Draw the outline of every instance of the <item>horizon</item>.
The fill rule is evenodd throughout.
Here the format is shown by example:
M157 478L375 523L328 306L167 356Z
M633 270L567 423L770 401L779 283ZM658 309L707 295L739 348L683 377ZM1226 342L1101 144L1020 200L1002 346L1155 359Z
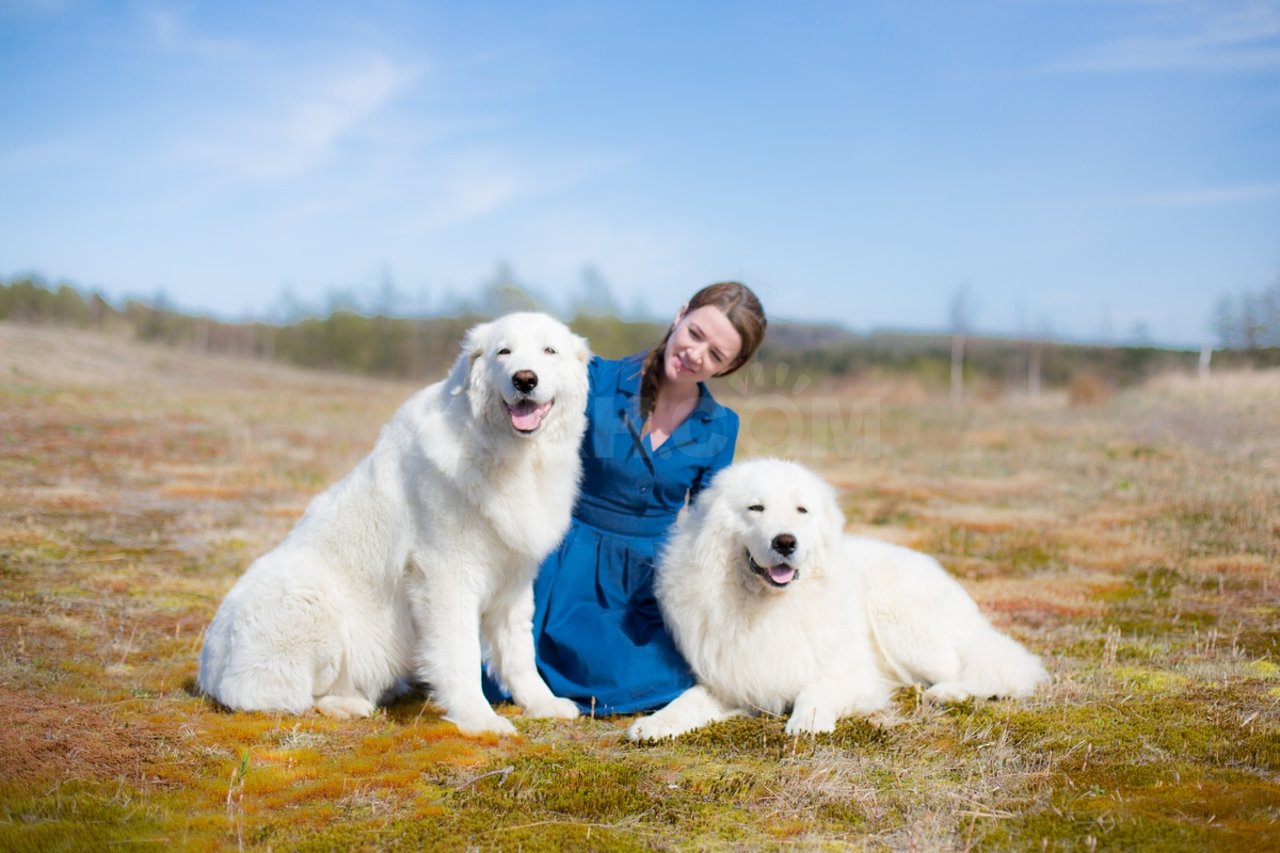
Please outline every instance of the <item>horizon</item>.
M949 330L957 308L976 335L1198 348L1211 339L1215 303L1280 281L1280 0L1059 2L1055 0L978 0L971 4L873 2L785 9L754 1L707 9L676 4L370 4L353 11L337 3L85 5L67 0L0 0L0 105L9 121L0 160L0 277L33 274L119 299L164 297L183 310L222 319L265 315L285 297L313 306L344 292L374 300L386 283L415 302L415 313L437 313L503 273L554 305L603 296L631 316L668 317L702 284L739 279L757 290L770 316L868 334L879 329Z
M295 303L293 313L287 315L269 310L262 315L244 314L233 317L191 309L175 303L164 294L146 295L126 294L118 297L65 280L49 281L35 272L0 279L0 288L25 280L51 291L63 286L71 287L83 298L100 297L116 312L123 312L129 302L137 302L153 310L168 311L180 316L234 326L259 324L281 328L310 320L324 320L336 313L347 312L366 319L383 318L407 321L444 320L468 316L495 317L503 313L473 302L447 310L415 311L382 311L368 300L346 301L353 293L344 291L340 302L323 308ZM1228 351L1236 348L1207 341L1193 346L1139 339L1102 340L1061 336L1043 337L1034 332L1012 333L979 329L961 332L967 340L1046 344L1106 349L1154 349L1182 352L1197 352L1207 346L1212 351ZM958 332L942 327L908 327L885 325L854 329L838 320L806 319L769 316L770 327L789 326L818 330L833 329L851 339L891 336L951 338ZM537 301L528 310L547 313L567 323L582 317L607 317L625 323L665 324L667 320L652 314L645 316L634 315L621 308L615 311L599 311L586 306L572 307L566 304L549 304L541 300L539 294L526 293Z

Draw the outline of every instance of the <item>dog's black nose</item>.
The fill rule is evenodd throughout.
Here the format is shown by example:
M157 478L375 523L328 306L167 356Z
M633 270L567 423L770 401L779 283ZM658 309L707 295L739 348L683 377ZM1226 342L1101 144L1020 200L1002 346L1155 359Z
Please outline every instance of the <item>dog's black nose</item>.
M522 370L515 373L512 378L513 383L516 389L522 393L527 394L531 392L538 384L537 374L530 370Z
M787 533L777 534L772 540L771 546L775 551L783 556L788 556L794 552L797 545L797 541L794 535Z

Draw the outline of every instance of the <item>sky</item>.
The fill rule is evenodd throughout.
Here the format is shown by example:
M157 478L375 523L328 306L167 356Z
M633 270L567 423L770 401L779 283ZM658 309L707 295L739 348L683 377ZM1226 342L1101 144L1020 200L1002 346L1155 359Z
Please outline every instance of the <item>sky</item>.
M343 293L405 313L446 311L505 269L555 311L603 291L628 312L665 318L704 283L738 278L756 289L772 319L837 323L851 330L947 330L958 312L975 332L1195 346L1210 337L1213 308L1222 296L1266 289L1280 277L1280 0L847 0L843 2L316 2L0 0L0 277L35 274L120 298L154 299L226 319L268 318L302 305L322 310Z

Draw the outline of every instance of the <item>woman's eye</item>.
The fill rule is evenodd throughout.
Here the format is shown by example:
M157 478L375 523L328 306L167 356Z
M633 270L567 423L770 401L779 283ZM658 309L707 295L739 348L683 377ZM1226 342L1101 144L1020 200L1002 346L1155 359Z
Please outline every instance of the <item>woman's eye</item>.
M749 511L756 512L763 512L765 507L761 504L754 504L748 507Z

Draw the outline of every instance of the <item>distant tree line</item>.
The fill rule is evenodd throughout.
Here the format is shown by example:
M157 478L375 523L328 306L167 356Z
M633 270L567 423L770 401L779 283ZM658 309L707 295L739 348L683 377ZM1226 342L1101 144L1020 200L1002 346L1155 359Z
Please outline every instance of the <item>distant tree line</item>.
M1244 291L1237 297L1223 296L1217 304L1213 320L1213 329L1222 347L1235 350L1254 351L1280 347L1280 276L1271 285L1258 291Z
M324 316L303 316L288 322L230 322L184 313L160 299L152 302L130 299L117 306L98 293L86 293L69 284L50 285L31 275L0 282L0 320L57 324L133 335L137 339L210 353L274 360L298 366L415 380L439 376L452 361L464 331L479 320L511 310L540 309L539 302L500 268L499 274L455 315L407 318L337 306ZM811 325L773 321L757 359L765 382L786 390L802 375L811 380L851 381L867 375L911 375L930 388L946 389L953 377L953 336L883 332L857 336L835 325ZM1044 388L1065 387L1077 376L1089 374L1117 387L1128 386L1156 373L1173 370L1194 371L1196 354L1153 347L1105 347L974 336L966 340L963 367L968 389L1028 389L1028 374L1035 375L1033 394ZM637 352L658 342L666 323L620 319L606 287L592 290L588 281L586 289L575 302L571 327L589 340L594 351L609 358ZM1215 355L1214 366L1280 363L1280 349L1265 349L1270 338L1256 336L1254 350ZM395 302L394 295L384 294L383 305ZM337 305L352 304L351 300L333 299Z
M1154 347L1120 347L1084 345L1009 338L971 336L966 339L962 369L971 384L1038 392L1040 383L1046 388L1066 387L1073 378L1084 373L1092 374L1117 387L1130 386L1158 373L1190 369L1195 361L1191 353ZM933 388L951 388L954 368L954 335L880 332L814 348L770 346L767 338L760 355L764 362L787 362L791 373L852 378L871 373L914 376ZM1034 375L1037 386L1027 389L1029 375Z
M200 352L269 359L298 366L396 378L421 379L440 374L453 360L464 331L483 319L516 310L539 310L539 302L508 277L498 276L456 315L410 318L364 313L353 307L337 307L323 317L307 316L279 324L259 321L229 322L183 312L169 306L163 298L150 303L131 298L118 307L96 293L87 294L69 284L50 285L33 276L0 281L0 320L61 325L131 334L139 340L192 349ZM626 321L584 310L572 322L574 329L588 338L596 352L613 357L641 349L658 338L662 330L654 323ZM347 295L337 294L329 301L339 306L355 304ZM384 293L378 301L389 302Z

